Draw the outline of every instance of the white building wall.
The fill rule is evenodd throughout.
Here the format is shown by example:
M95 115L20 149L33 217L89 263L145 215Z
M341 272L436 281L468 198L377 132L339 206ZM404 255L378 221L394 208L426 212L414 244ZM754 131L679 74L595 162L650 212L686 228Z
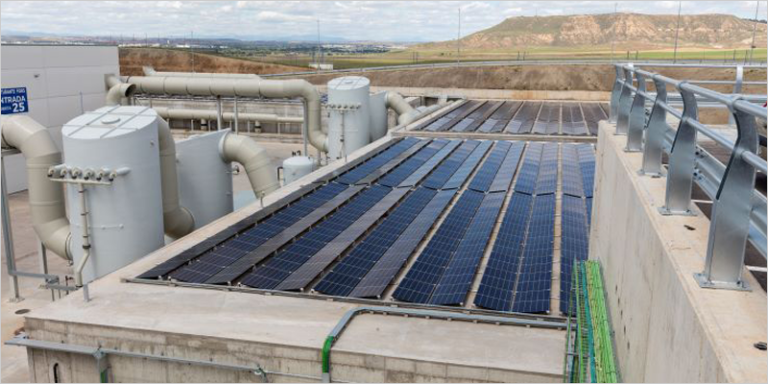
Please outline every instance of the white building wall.
M104 105L106 90L104 79L105 74L119 74L119 61L118 48L113 46L37 46L3 45L0 49L0 83L3 88L26 87L29 101L29 116L50 129L54 139L61 149L61 125L86 111L94 110ZM23 156L15 155L4 158L9 194L26 189L27 184Z

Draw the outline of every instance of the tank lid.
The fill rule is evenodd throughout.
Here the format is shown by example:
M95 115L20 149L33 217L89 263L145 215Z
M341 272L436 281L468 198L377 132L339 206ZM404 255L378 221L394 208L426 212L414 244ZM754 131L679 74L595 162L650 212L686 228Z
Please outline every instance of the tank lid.
M370 82L368 78L359 76L346 76L333 79L328 83L328 89L339 90L346 90L357 89L369 86Z
M62 136L78 139L95 139L110 138L132 133L150 126L156 121L158 114L152 109L147 107L133 106L110 106L100 108L94 111L83 114L71 120L62 127Z

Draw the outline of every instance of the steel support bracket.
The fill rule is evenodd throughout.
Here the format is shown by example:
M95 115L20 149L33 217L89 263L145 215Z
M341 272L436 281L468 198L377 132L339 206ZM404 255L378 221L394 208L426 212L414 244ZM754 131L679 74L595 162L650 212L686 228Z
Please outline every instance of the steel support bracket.
M622 135L627 134L629 122L629 115L632 103L632 92L630 88L633 83L633 72L629 66L623 68L624 74L624 79L618 104L616 128L616 135Z
M627 142L625 152L638 152L642 151L643 143L643 136L646 124L645 117L645 108L646 100L644 95L646 92L646 78L639 72L634 72L637 79L637 90L631 104L628 123Z
M653 79L656 92L656 97L646 129L645 139L645 143L643 147L643 158L642 167L638 174L654 177L662 177L662 157L666 131L668 126L666 122L667 112L661 105L667 103L667 90L666 83L658 78L658 75L654 75Z
M705 273L694 273L694 278L697 282L701 288L714 289L722 289L729 290L744 291L748 292L751 291L751 288L747 282L742 280L734 283L730 282L713 281L709 280Z
M683 99L684 105L682 116L670 151L664 207L658 210L664 215L692 215L690 208L696 158L696 143L697 129L689 122L697 120L698 114L697 101L694 93L687 90L683 86L686 82L681 82L677 87Z
M609 122L613 123L617 122L619 99L621 94L623 81L622 80L622 75L623 73L621 65L615 65L614 67L616 75L611 94L610 103L609 118Z

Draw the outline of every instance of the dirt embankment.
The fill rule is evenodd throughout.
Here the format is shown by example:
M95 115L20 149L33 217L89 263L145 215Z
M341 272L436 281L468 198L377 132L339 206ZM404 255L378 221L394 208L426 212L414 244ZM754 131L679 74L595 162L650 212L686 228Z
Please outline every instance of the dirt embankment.
M292 72L307 70L304 68L257 62L229 58L205 54L195 53L193 61L191 52L175 50L148 48L125 48L119 50L121 75L143 75L142 66L151 66L157 71L206 72L235 73L264 74Z
M354 73L369 78L373 86L459 88L482 89L530 90L553 90L611 91L615 77L614 69L608 65L553 65L547 66L514 66L423 69ZM701 68L646 68L677 79L735 80L735 69ZM343 74L311 75L302 77L315 84L325 84L334 77L354 75L351 73ZM766 81L766 69L750 69L745 71L745 80ZM722 92L732 92L732 86L707 86ZM752 87L744 90L752 92L765 91L765 86Z

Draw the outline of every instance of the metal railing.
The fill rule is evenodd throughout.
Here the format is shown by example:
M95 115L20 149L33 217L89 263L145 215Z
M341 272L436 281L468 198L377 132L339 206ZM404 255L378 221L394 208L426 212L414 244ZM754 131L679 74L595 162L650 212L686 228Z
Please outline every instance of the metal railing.
M658 210L665 215L691 215L692 188L694 181L713 201L706 258L703 271L695 276L700 286L708 288L749 289L743 278L745 249L747 240L766 258L766 197L755 189L756 172L768 173L768 165L758 154L759 140L755 119L768 119L767 109L750 101L743 95L726 95L694 84L690 81L680 81L641 69L631 64L617 64L615 81L611 97L610 120L616 123L616 134L627 135L626 152L643 152L643 162L639 174L654 177L666 177L665 205ZM734 142L716 130L698 121L700 99L718 103L728 108L735 122L737 138ZM696 143L699 133L711 139L720 146L730 151L730 157L726 165ZM683 106L682 112L670 105L667 86L676 88L682 98ZM667 122L667 113L679 119L679 124L675 130ZM662 154L668 154L668 165L665 175L662 166ZM650 93L645 85L648 81L653 82L656 93ZM651 107L647 117L647 106Z

